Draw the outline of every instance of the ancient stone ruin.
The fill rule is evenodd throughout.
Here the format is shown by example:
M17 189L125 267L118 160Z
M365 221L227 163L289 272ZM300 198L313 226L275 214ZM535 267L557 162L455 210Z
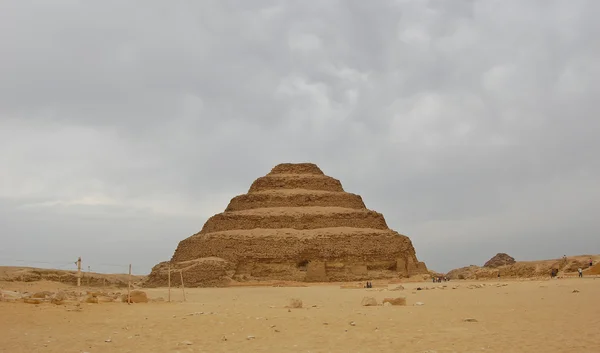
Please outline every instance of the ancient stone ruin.
M498 253L484 264L484 267L492 268L496 268L502 266L515 264L516 262L514 258L505 253Z
M171 283L177 286L180 282L179 270L183 270L185 286L224 286L233 281L264 280L313 281L355 281L382 278L395 278L428 273L425 264L417 260L413 246L409 238L389 229L382 214L366 209L361 196L345 192L339 180L327 176L314 164L303 163L299 164L281 164L274 167L268 175L258 178L251 186L248 193L234 197L230 202L225 211L208 219L200 232L180 242L170 262L172 270ZM150 287L166 285L169 262L163 262L154 267L145 284Z

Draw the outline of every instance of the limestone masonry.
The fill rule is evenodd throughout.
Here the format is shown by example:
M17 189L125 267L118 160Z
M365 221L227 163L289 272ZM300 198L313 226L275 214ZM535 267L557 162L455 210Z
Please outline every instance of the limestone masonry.
M170 262L172 270L183 270L185 285L190 287L209 286L224 286L234 281L264 280L310 281L314 282L370 280L380 278L395 278L428 273L425 264L417 260L413 246L409 238L388 228L383 215L366 208L360 196L345 192L339 180L326 176L315 164L278 164L269 174L254 181L247 194L237 196L232 199L225 211L208 219L200 232L180 242ZM145 284L150 287L167 285L168 261L154 266ZM179 273L171 276L172 285L179 285Z

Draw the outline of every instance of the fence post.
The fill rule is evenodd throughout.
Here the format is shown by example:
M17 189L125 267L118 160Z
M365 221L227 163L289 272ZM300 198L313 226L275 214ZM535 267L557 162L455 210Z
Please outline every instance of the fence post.
M129 264L129 268L128 283L128 306L131 302L131 295L130 291L131 285L131 264Z
M182 288L183 294L184 302L186 301L186 297L184 284L183 275L182 276L183 270L180 270L180 276Z
M168 302L171 302L171 265L169 262L168 267Z
M80 289L81 283L81 257L79 257L77 261L77 282L78 292L78 296L81 296L81 287Z

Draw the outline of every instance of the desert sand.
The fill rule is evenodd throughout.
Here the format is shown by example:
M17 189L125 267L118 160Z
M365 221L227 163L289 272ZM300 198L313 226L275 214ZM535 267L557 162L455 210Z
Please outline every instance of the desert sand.
M81 310L74 310L75 304L55 305L47 303L37 305L0 302L0 352L215 352L519 352L600 352L598 329L600 325L600 307L597 303L600 290L600 279L595 277L546 280L466 281L403 283L405 290L391 291L397 284L370 289L342 289L339 284L315 284L303 287L265 287L201 288L186 289L187 302L183 302L182 289L172 289L172 302L154 302L129 305L122 303L81 304ZM0 288L7 290L52 290L74 288L66 284L50 282L0 282ZM364 296L374 297L380 304L385 297L407 297L407 306L360 306ZM167 288L146 289L150 298L167 298ZM286 308L291 298L301 299L304 307L293 309Z

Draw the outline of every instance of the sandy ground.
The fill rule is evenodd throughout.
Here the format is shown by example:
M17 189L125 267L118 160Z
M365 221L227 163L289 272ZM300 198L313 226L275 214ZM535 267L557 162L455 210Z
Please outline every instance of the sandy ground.
M339 285L328 285L304 287L250 287L194 289L186 290L187 302L182 302L181 289L173 289L172 302L127 305L119 303L83 304L83 311L68 311L73 305L57 306L49 304L0 303L0 352L237 352L542 352L600 352L600 306L598 302L600 291L600 278L575 278L541 281L510 281L427 283L407 283L404 291L379 291L375 289L341 289ZM363 307L359 304L364 296L374 296L377 300L402 295L407 297L408 306ZM286 306L290 298L301 298L305 308L287 310ZM151 297L167 297L167 289L152 289L147 291ZM448 285L445 289L415 291L415 287L434 286ZM469 283L486 283L484 288L468 289ZM57 289L58 285L45 283L43 289ZM465 318L474 318L478 322L464 322ZM1 287L11 289L9 284L3 283ZM23 284L13 283L14 290ZM424 306L415 306L415 302L423 302ZM507 286L496 286L497 282Z

